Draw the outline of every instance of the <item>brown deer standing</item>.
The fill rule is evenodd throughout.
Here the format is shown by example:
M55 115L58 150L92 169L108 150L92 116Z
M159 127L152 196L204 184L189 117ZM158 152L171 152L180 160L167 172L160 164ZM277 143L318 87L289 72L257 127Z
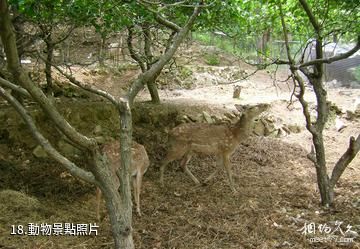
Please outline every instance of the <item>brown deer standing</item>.
M147 153L143 145L141 145L133 141L132 144L131 155L132 153L131 161L130 174L133 185L134 197L136 205L136 210L138 215L141 216L140 205L140 195L143 175L144 175L148 168L150 163ZM120 164L121 157L120 156L120 145L119 141L113 141L115 142L108 143L103 146L102 151L107 157L112 168L114 175L116 175L116 171ZM96 197L97 207L96 212L97 220L100 220L101 189L97 188L96 193ZM117 186L118 188L120 185L118 178L116 176Z
M224 166L228 176L230 187L233 192L236 192L232 178L231 167L229 158L239 143L245 141L251 134L253 120L269 108L269 104L259 104L254 106L248 105L243 106L237 105L234 106L243 114L240 119L234 126L226 125L220 125L200 123L192 123L182 124L172 129L169 135L169 149L167 155L161 164L160 171L160 181L163 186L164 179L164 172L167 165L172 161L182 158L181 165L183 169L197 185L201 182L194 176L188 168L187 165L191 158L193 153L214 154L217 156L217 169L204 181L206 182L212 179L217 172L221 164Z

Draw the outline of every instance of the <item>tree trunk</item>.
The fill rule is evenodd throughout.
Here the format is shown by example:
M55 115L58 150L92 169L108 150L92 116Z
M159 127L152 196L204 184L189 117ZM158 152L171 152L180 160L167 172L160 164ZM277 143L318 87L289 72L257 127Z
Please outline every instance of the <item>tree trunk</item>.
M110 220L112 233L114 240L116 249L133 249L134 247L133 239L132 235L131 216L131 194L122 200L118 189L110 168L111 168L106 159L96 150L93 156L94 160L94 168L93 172L96 178L99 183L99 187L103 194L105 201ZM130 201L125 200L130 197Z
M130 174L131 159L132 137L132 120L131 109L128 101L119 104L118 108L120 116L120 143L121 163L122 167L120 171L119 168L116 173L120 181L120 196L122 197L121 204L121 216L119 221L122 229L122 232L120 237L123 248L129 249L134 248L132 234L132 201L131 197Z
M146 23L142 25L143 36L144 38L144 51L146 59L146 68L148 71L152 67L153 61L153 55L151 50L152 44L152 37L150 27L151 26L147 23ZM158 73L150 80L146 82L151 98L152 103L156 104L160 104L160 99L155 81L158 76L161 73Z
M329 207L333 202L333 190L330 186L330 181L327 172L326 164L325 151L323 141L322 132L319 134L313 135L313 143L315 148L316 154L316 164L315 162L317 177L317 181L320 194L321 198L321 205Z
M327 173L325 150L323 139L323 131L328 118L327 93L323 86L323 64L317 64L313 67L315 72L309 74L308 77L310 83L313 87L316 96L317 106L316 108L317 112L317 117L315 125L315 132L311 135L313 135L313 143L315 148L316 156L316 163L315 163L317 174L318 185L321 197L321 205L328 207L333 204L333 191L331 191L329 177ZM316 59L323 59L322 40L319 36L316 40Z
M156 104L160 104L160 98L158 92L157 86L156 85L155 80L152 80L147 82L147 86L151 96L151 99L152 103Z

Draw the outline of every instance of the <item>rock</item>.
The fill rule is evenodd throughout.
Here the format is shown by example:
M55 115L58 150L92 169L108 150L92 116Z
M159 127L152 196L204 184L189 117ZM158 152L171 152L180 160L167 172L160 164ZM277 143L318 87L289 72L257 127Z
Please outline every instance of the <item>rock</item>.
M202 120L202 115L200 114L195 117L196 116L187 116L190 121L193 122L201 122Z
M225 118L222 118L222 123L226 123L231 124L232 122L232 120L227 117L223 117Z
M65 155L69 156L73 156L81 153L80 150L73 146L67 142L63 140L60 140L57 145L60 151Z
M338 117L336 117L335 122L335 127L337 131L340 131L346 127L346 126L342 120Z
M99 144L104 144L106 142L106 138L102 136L98 136L94 138Z
M333 112L338 115L342 114L342 112L341 108L340 108L335 104L331 102L330 105L329 110L330 108L330 112Z
M241 91L241 86L234 86L233 94L233 98L238 98L239 100Z
M261 121L263 124L265 128L265 130L264 135L266 136L277 137L278 131L273 121L268 119L261 119Z
M347 110L346 113L346 119L352 121L356 119L360 118L360 111L354 112L353 112L349 110Z
M287 135L291 133L291 132L285 124L281 129L283 129L283 131L285 131Z
M55 57L59 57L61 54L59 50L53 50L53 56Z
M283 128L279 128L277 131L277 135L276 136L277 138L281 138L287 136L288 134Z
M237 110L233 110L232 113L234 115L237 117L240 116L240 112Z
M199 122L199 123L203 122L204 119L203 114L198 114L194 117L190 117L190 119L191 119L195 122Z
M302 129L299 125L293 124L289 125L287 125L288 130L292 133L299 133L303 130Z
M270 133L266 133L266 135L265 136L273 138L279 138L280 137L279 132L279 130L274 130L274 131Z
M96 125L93 131L94 134L97 135L98 135L102 133L102 129L101 125Z
M216 122L214 123L218 123L218 124L223 122L223 119L220 117L216 115L212 115L211 118Z
M32 153L35 157L40 158L48 158L48 155L42 147L43 146L38 145L33 151Z
M253 132L255 134L258 136L264 136L265 134L265 126L263 122L259 121L254 123Z
M271 123L271 124L275 123L274 117L266 117L261 120L263 120L267 123Z
M236 114L230 113L226 112L228 113L223 113L225 114L223 115L231 120L237 117L234 115Z
M184 115L180 118L180 122L185 123L190 123L193 121L186 115Z
M203 111L203 117L206 122L207 123L211 124L215 122L214 121L211 117L207 112Z

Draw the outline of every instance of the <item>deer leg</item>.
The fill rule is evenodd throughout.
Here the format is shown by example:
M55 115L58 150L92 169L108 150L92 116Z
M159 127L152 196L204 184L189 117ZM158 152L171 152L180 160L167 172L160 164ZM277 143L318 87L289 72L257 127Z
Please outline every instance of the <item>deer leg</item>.
M205 183L209 182L210 180L214 178L214 177L218 172L220 167L223 163L222 157L218 155L217 158L216 163L216 167L215 171L206 178L204 182Z
M183 169L190 177L196 184L200 184L199 180L195 177L189 169L188 170L187 164L191 159L192 155L190 151L188 152L187 152L181 162L181 166Z
M167 154L167 155L163 161L162 162L160 168L160 182L163 187L164 185L164 172L167 165L171 162L182 157L183 157L187 150L186 146L185 145L181 145L181 146L175 148L175 147L170 148L170 149Z
M231 164L229 159L229 155L223 155L223 164L227 173L229 181L230 187L234 194L235 193L237 192L234 186L233 177L232 179Z
M140 203L140 194L142 182L142 174L138 172L135 178L133 178L133 181L134 197L136 205L136 211L139 216L141 216Z

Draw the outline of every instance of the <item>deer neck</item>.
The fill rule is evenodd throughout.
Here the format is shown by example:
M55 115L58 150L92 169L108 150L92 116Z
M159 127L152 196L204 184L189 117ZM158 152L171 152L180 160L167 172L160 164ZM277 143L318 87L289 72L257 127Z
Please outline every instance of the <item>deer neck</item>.
M237 138L242 140L247 137L250 136L252 124L251 119L245 114L243 114L240 119L235 125L232 130L233 133Z

